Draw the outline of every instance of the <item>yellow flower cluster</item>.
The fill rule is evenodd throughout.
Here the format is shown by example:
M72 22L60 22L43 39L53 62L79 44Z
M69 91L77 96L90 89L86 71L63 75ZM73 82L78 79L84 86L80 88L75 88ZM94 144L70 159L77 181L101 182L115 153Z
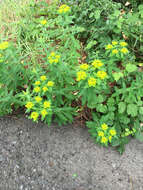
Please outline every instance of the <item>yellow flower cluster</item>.
M24 106L28 109L30 109L35 105L31 102L26 102L28 103Z
M85 63L80 65L80 69L85 70L87 70L89 67L89 65Z
M47 109L43 109L41 112L41 115L44 117L49 113L45 110Z
M77 72L77 81L84 80L85 80L87 76L86 72L82 71L78 71L80 72Z
M49 87L53 87L54 86L54 82L52 81L48 81L47 86Z
M48 78L44 75L43 75L40 77L41 81L44 81Z
M103 67L103 65L102 61L96 59L92 62L92 66L95 68L100 68L102 65Z
M50 108L51 106L51 105L50 101L45 101L43 105L45 109L46 108Z
M109 44L105 46L105 49L108 50L112 50L112 54L115 55L116 55L120 52L124 54L127 54L129 52L127 48L126 47L128 44L126 42L122 41L120 42L116 41L112 41L112 44Z
M65 4L64 4L60 6L58 12L58 13L63 14L61 13L66 13L70 11L70 7Z
M58 55L54 52L51 52L50 56L48 58L50 64L54 63L58 63L60 58L60 55Z
M107 73L104 71L98 71L97 73L97 77L99 77L101 79L105 79L107 77Z
M35 122L38 118L39 114L36 112L32 112L30 118L32 118Z
M110 144L112 139L115 135L116 137L116 130L113 128L109 130L108 131L109 128L107 124L103 123L101 126L101 130L98 131L98 136L101 137L100 142L104 144L108 144L107 143L109 140Z
M2 50L8 48L9 44L6 40L5 42L0 43L0 50Z
M89 87L95 87L96 85L96 79L94 77L90 77L88 80L88 83Z
M48 22L46 20L42 20L41 19L40 24L44 25Z
M52 81L48 81L46 85L45 83L44 86L40 88L39 86L41 83L41 81L46 81L47 79L48 78L44 75L42 75L41 77L40 75L40 80L36 81L34 84L36 87L32 90L37 93L42 91L41 90L41 88L43 92L47 92L48 91L48 87L53 87L54 86L54 82Z

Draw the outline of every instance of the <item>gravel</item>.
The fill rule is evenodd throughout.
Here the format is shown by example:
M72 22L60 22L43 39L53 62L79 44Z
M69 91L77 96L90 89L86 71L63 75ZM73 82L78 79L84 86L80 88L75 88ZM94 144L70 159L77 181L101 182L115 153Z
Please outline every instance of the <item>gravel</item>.
M126 150L122 156L117 151L112 148L108 148L100 147L94 144L89 135L87 129L72 125L60 127L54 124L49 127L42 123L35 124L30 120L23 118L5 117L0 118L0 190L116 190L143 190L143 143L133 140L126 146Z

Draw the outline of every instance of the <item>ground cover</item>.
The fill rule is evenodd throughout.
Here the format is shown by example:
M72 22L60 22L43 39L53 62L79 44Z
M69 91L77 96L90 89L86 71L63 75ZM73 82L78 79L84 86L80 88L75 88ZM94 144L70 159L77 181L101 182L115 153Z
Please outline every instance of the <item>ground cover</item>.
M69 1L66 5L64 1L55 0L51 2L41 1L16 1L11 5L9 0L2 2L0 13L1 34L0 53L0 115L5 115L13 112L13 110L22 109L33 121L37 122L40 120L50 125L54 121L60 125L72 122L78 120L87 126L94 141L104 146L115 146L122 153L124 150L124 145L130 141L129 135L141 140L143 140L142 132L143 110L143 74L142 76L143 58L142 52L143 46L142 30L143 6L140 1L132 2L105 0L100 1L95 0L81 1ZM12 11L9 12L10 5Z

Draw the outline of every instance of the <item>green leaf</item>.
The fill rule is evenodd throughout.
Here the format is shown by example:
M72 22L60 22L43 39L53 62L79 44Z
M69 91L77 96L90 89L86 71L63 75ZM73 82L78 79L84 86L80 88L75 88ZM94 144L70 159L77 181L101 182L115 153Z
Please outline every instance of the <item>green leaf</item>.
M129 116L130 115L133 117L137 116L137 109L138 111L137 105L133 104L128 104L127 108L127 112Z
M90 41L87 45L85 49L88 50L92 48L93 46L97 44L97 41L93 40L95 41Z
M139 110L139 112L142 116L143 114L143 107L140 107Z
M125 111L126 107L126 103L124 102L120 102L118 105L118 111L119 113L123 113Z
M98 104L96 108L98 112L105 113L106 113L107 109L107 106L102 104Z
M116 81L118 81L122 76L123 78L123 73L120 72L116 73L118 72L114 73L113 72L113 76Z
M100 103L104 102L105 98L104 99L103 95L98 95L97 100L98 103Z
M133 72L137 70L137 66L129 63L129 64L126 65L126 70L129 72Z
M98 10L93 13L96 15L94 15L97 20L100 18L100 14L101 12L102 11Z

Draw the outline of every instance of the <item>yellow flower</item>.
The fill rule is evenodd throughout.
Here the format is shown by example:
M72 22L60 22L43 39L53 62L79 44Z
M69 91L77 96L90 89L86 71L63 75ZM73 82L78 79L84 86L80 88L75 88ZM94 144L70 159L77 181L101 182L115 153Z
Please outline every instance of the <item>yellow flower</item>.
M2 50L8 48L9 44L7 41L5 42L0 43L0 49Z
M38 102L42 101L42 98L38 96L37 97L36 95L35 100Z
M112 45L117 45L119 43L116 41L112 41Z
M41 115L44 117L49 113L45 110L47 109L43 109L41 112Z
M126 42L120 42L120 44L123 48L124 47L128 45Z
M60 6L58 11L60 14L65 13L70 11L70 7L64 4Z
M108 125L104 123L101 125L102 129L102 130L106 131L108 129Z
M36 121L39 115L37 112L32 112L30 117L35 121Z
M43 25L44 25L48 22L46 20L42 20L39 22Z
M45 75L44 75L39 78L43 81L45 81L47 79Z
M128 53L128 49L126 48L122 48L121 51L123 54L127 54Z
M0 54L0 57L2 57L2 54Z
M54 59L54 62L57 63L59 62L59 59Z
M102 136L104 136L104 132L102 131L98 131L98 136L104 137Z
M89 65L87 64L81 64L80 67L80 69L87 70L89 67Z
M47 86L51 87L55 84L54 83L53 81L48 81Z
M95 87L96 83L96 79L94 77L90 77L88 80L88 83L89 87Z
M103 79L107 77L107 73L104 71L99 71L98 70L97 75L100 79Z
M111 49L114 47L110 44L108 44L105 49L108 49L106 50Z
M112 138L112 136L109 136L109 142L111 142Z
M31 102L26 102L28 103L24 106L29 109L30 109L35 105Z
M55 58L60 59L61 56L60 55L56 55Z
M54 59L51 59L50 57L49 62L50 64L54 63Z
M51 52L50 56L54 56L53 57L57 54L55 52Z
M42 88L44 92L45 92L49 89L45 86Z
M108 132L113 136L117 135L116 134L116 131L113 129L112 129Z
M35 84L36 85L40 85L41 82L40 81L36 81Z
M114 54L118 54L118 50L117 49L113 49L115 50L112 50L113 55Z
M102 136L101 143L105 143L104 144L109 140L105 137L103 137Z
M96 68L101 68L99 67L103 66L103 64L100 60L96 60L96 59L92 62L92 66L94 66Z
M84 80L85 80L87 76L86 72L82 71L78 71L80 72L77 72L77 81Z
M45 101L43 105L44 105L44 108L50 108L51 106L51 105L50 101Z
M40 93L40 86L39 88L38 86L34 88L34 92L38 93L39 91Z

